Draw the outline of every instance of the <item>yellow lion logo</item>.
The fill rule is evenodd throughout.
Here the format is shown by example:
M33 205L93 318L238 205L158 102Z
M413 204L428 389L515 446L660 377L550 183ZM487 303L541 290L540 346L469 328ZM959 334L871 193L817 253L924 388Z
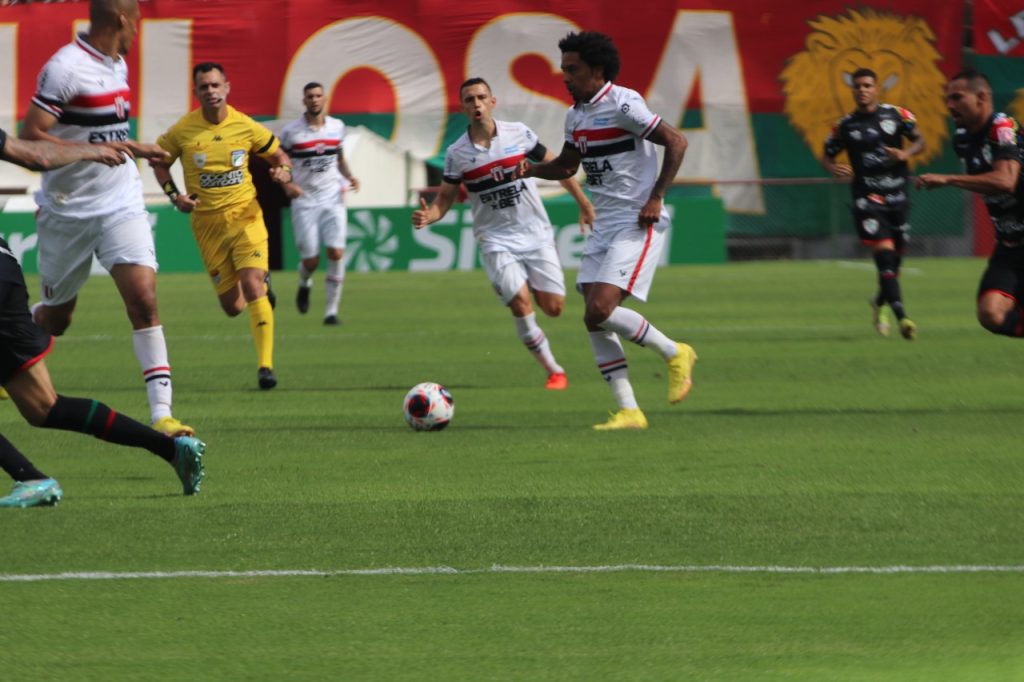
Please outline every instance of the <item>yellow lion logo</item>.
M944 97L945 77L936 65L941 56L934 46L935 36L927 22L917 17L903 17L868 10L850 10L848 15L835 18L820 15L807 23L814 30L806 37L806 49L790 58L781 75L785 100L784 110L791 123L800 133L816 157L821 157L824 141L839 118L855 109L851 86L853 73L859 68L869 68L877 74L880 101L909 109L916 116L918 128L926 143L925 151L911 159L911 165L921 165L938 156L948 135Z
M1016 90L1016 96L1009 106L1009 113L1019 122L1024 121L1024 88Z

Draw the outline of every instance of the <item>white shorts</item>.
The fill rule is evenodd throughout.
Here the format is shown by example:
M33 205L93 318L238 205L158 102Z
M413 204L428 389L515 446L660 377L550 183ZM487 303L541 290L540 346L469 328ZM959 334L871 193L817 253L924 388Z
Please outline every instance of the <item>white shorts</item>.
M588 237L584 247L576 282L578 291L582 292L582 285L599 282L615 285L636 299L646 301L665 243L665 236L669 221L664 217L652 227L644 229L636 225L626 226L616 230L596 231Z
M321 244L328 248L344 249L346 245L347 223L347 208L340 200L316 204L292 204L291 211L295 241L300 258L308 259L319 255Z
M41 283L41 301L48 306L60 305L74 299L89 277L94 253L101 266L109 272L114 265L125 264L143 265L157 271L157 262L151 224L146 210L85 218L64 218L41 208L37 215L38 251L38 267Z
M481 254L481 260L488 277L496 293L504 305L508 305L525 283L529 283L530 289L565 296L564 276L557 251L553 243L549 243L541 248L533 251L518 253L506 251L497 251Z

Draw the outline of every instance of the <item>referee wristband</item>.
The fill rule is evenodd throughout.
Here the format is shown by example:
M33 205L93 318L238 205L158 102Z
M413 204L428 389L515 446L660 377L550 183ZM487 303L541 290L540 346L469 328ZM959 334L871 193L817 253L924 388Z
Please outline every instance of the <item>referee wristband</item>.
M180 193L172 178L162 184L162 188L165 194L168 196L172 203L175 203Z

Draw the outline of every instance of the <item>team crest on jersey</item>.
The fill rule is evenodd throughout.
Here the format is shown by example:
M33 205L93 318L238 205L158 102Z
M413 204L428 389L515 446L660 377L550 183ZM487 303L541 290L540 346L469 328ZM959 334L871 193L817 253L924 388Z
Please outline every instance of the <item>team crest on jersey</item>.
M197 152L193 154L193 160L196 167L200 168L204 168L207 158L206 152Z
M115 111L116 115L119 120L125 120L127 117L127 108L125 99L121 96L116 96L114 102Z
M490 169L490 173L493 180L497 182L501 182L505 180L505 175L503 167L499 166L495 166Z
M870 235L877 233L879 226L879 222L875 219L869 218L862 221L862 226L865 232Z
M238 167L242 166L245 160L246 154L244 150L231 150L231 165L234 167Z
M323 155L326 149L326 145L322 142L317 142L315 146L315 153L318 155Z
M587 136L579 136L576 141L578 150L581 154L585 154L587 150Z
M889 135L894 135L897 129L897 125L895 121L890 119L886 119L881 121L880 126L885 133Z

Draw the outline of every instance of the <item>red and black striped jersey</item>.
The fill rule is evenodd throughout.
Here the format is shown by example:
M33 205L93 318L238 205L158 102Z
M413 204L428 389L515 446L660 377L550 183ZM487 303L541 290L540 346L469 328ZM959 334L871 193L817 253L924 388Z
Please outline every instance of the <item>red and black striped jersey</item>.
M474 143L467 132L457 139L446 151L444 170L444 181L452 184L465 183L472 209L474 234L483 253L500 250L522 252L536 250L551 238L550 222L537 191L535 181L531 178L512 179L512 172L524 157L537 162L545 156L546 150L532 130L523 123L495 121L496 132L487 148Z
M565 142L578 149L597 216L595 229L614 225L635 225L639 211L648 200L657 178L658 166L655 145L647 139L661 122L661 117L649 110L645 101L636 91L607 82L588 102L579 102L568 111L565 123ZM664 211L663 218L667 220L668 214Z
M342 150L346 125L339 119L329 116L325 117L323 126L316 128L310 126L304 114L284 127L280 134L281 146L290 157L293 169L293 180L305 193L292 201L299 204L341 201L341 191L348 185L337 164Z
M97 50L80 33L73 42L57 51L41 70L32 104L58 119L48 132L59 139L78 142L99 143L129 140L130 96L127 67L123 58L113 58ZM36 195L37 204L65 217L81 218L143 208L142 184L136 164L130 162L113 167L91 162L78 162L60 169L44 172L41 190Z

